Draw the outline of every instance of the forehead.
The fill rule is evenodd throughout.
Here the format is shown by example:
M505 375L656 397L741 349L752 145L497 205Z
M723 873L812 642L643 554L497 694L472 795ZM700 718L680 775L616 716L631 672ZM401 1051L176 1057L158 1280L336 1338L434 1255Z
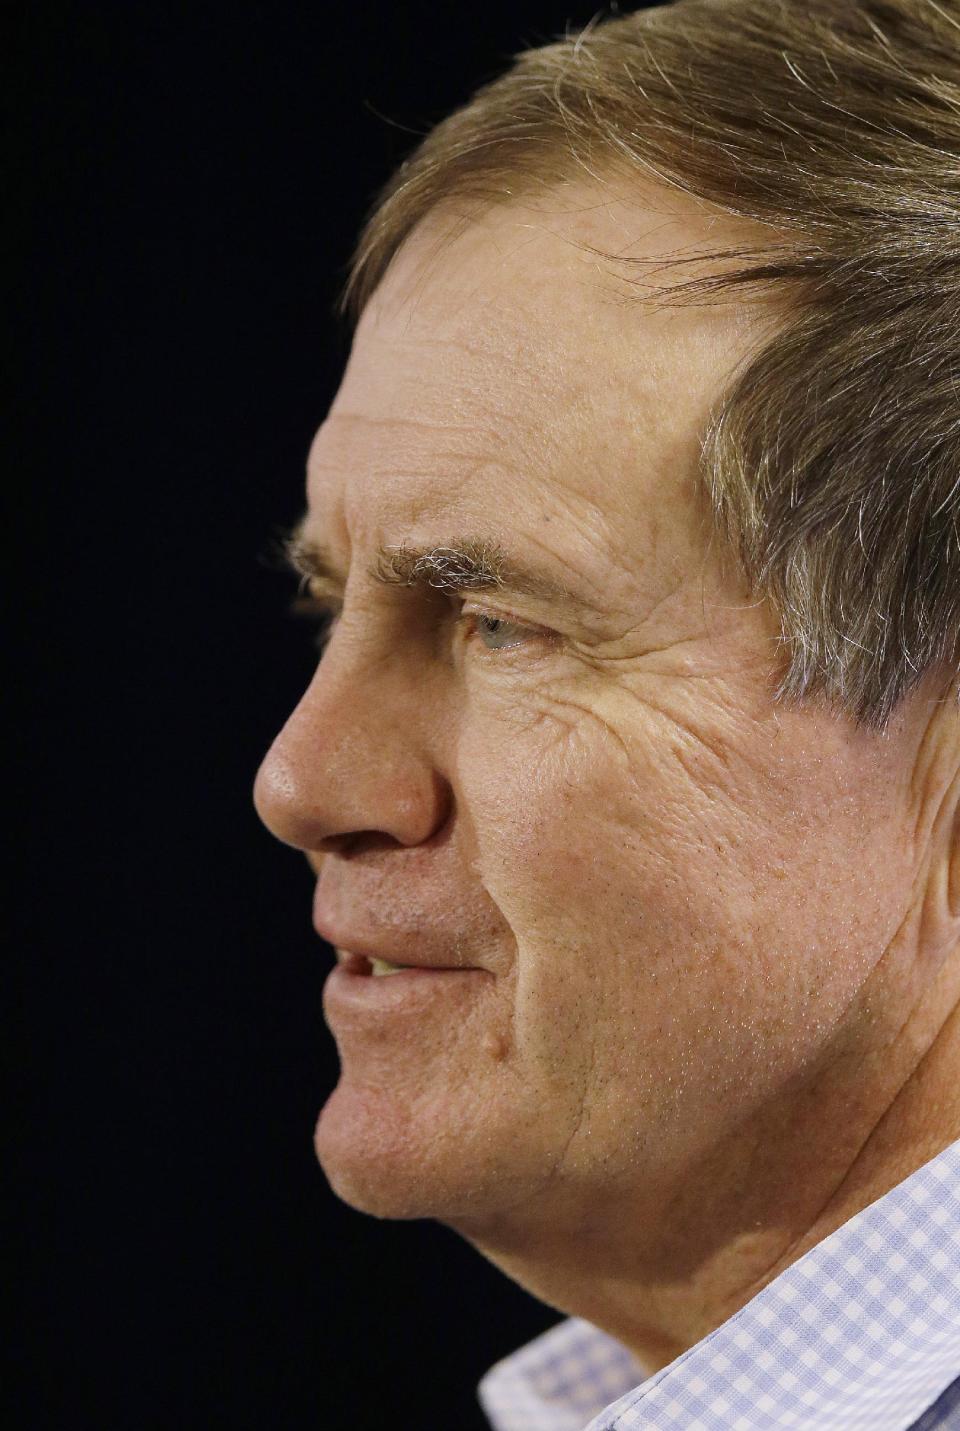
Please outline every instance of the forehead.
M741 306L657 310L641 302L636 277L651 282L648 263L682 251L744 240L688 201L617 200L606 192L570 186L536 208L513 202L465 222L444 211L423 224L404 245L363 314L340 391L314 443L308 468L310 505L329 540L351 548L357 540L436 535L445 525L481 525L491 534L556 521L554 540L589 547L616 558L618 548L659 531L664 522L684 517L708 413L744 349L750 314ZM600 255L614 253L634 262L613 264Z

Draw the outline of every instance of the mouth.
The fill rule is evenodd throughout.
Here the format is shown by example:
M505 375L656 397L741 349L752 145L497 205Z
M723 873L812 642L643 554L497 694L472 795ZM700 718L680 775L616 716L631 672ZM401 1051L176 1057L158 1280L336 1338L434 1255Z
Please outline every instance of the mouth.
M404 964L375 956L368 956L337 947L335 951L339 966L348 974L361 977L383 977L412 971L424 973L433 972L453 972L463 966L447 966Z
M376 977L380 977L399 973L412 966L391 963L390 961L379 958L375 958L370 961L370 975Z
M493 981L489 972L478 967L400 964L377 954L364 955L335 946L337 962L324 983L323 1003L326 1022L338 1037L384 1029L386 1020L405 1019L439 1020L449 1026L458 1019L493 987Z

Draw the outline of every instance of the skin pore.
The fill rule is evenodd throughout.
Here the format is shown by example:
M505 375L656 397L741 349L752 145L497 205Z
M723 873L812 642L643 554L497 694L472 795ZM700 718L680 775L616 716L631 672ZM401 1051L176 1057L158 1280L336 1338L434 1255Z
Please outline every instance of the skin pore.
M774 704L778 625L767 603L748 597L712 531L697 486L698 443L711 409L772 313L736 305L659 311L640 305L584 245L650 257L729 240L728 221L665 191L629 201L585 185L490 210L449 235L439 214L409 238L363 314L342 386L310 452L304 543L324 550L343 604L317 672L259 769L255 804L274 835L304 852L318 876L316 912L326 938L347 950L371 945L400 964L423 959L481 970L433 1007L375 1018L325 1002L342 1072L317 1124L316 1153L335 1192L375 1217L432 1217L456 1229L511 1277L557 1309L585 1317L627 1345L648 1374L702 1338L809 1248L960 1135L960 715L932 678L906 701L882 735L816 703ZM444 549L498 545L513 565L565 587L571 595L382 581L378 552Z

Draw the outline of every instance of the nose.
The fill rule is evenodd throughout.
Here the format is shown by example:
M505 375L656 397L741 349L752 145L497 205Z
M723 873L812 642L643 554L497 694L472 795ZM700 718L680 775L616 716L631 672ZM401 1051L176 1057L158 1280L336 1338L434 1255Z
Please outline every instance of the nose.
M450 788L427 753L430 735L426 728L427 700L407 680L405 689L383 669L365 672L328 667L326 656L306 693L274 741L260 767L254 785L254 805L262 821L278 839L305 852L336 849L360 833L386 834L405 847L424 842L444 824L450 809Z

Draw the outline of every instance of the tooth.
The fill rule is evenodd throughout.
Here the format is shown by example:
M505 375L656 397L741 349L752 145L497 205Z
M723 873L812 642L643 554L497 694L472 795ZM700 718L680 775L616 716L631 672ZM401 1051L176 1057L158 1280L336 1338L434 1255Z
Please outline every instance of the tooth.
M371 961L371 971L374 976L383 976L402 972L403 966L399 966L382 959L374 958Z

